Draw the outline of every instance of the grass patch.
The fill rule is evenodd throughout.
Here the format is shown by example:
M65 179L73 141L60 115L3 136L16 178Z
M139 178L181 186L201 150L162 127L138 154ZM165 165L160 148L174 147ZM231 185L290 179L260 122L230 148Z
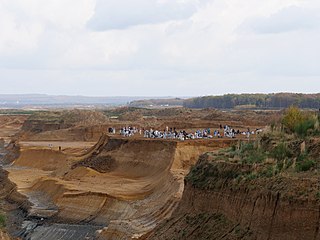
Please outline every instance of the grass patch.
M269 166L259 174L261 175L261 176L269 178L273 176L274 175L273 166Z
M0 228L2 228L6 227L6 219L5 215L0 213Z
M194 186L200 189L214 189L218 187L221 183L221 179L235 179L239 176L239 172L236 171L232 169L223 169L219 168L219 166L213 163L206 162L193 166L191 169L190 173L186 176L186 180L192 184Z
M291 151L284 142L281 142L274 148L273 149L270 154L271 154L271 156L279 162L285 160L287 158L288 158L292 157L292 153Z
M310 159L308 153L306 152L302 154L301 154L298 156L295 168L297 172L303 172L308 171L314 167L316 166L316 162L314 160Z
M264 162L267 157L267 153L260 148L258 148L254 143L251 142L247 143L241 143L240 147L237 150L235 146L233 146L227 150L228 155L232 158L237 157L241 160L242 163L247 164L261 163Z
M310 131L311 133L313 129L314 130L315 123L316 123L314 119L307 119L301 122L296 125L294 130L297 135L301 138L305 138L308 134Z
M315 161L308 159L306 160L305 160L301 162L297 162L296 167L296 171L299 172L303 172L308 171L313 168L316 164Z

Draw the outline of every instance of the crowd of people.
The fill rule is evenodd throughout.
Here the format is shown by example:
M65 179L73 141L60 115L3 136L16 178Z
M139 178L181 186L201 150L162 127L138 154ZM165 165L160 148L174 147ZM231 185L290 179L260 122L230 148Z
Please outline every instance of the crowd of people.
M256 129L251 131L249 128L245 131L236 130L233 128L227 125L224 126L220 125L220 128L213 131L209 128L203 129L199 129L193 132L188 132L184 130L178 130L175 128L171 128L167 127L163 130L155 130L151 128L149 129L143 129L135 127L122 127L119 132L121 136L127 137L131 137L137 134L141 135L145 138L166 139L177 139L181 140L196 139L202 139L221 138L225 137L230 138L235 138L239 135L243 135L250 139L250 135L258 134L263 131L260 129ZM109 128L109 134L116 134L116 128Z
M135 127L124 127L120 129L120 135L127 137L130 137L138 133L141 135L142 134L142 130Z
M190 134L189 134L185 131L177 131L176 129L169 131L162 131L150 129L151 130L145 130L144 133L144 137L147 138L155 138L172 139L177 139L184 140L190 138L191 138Z

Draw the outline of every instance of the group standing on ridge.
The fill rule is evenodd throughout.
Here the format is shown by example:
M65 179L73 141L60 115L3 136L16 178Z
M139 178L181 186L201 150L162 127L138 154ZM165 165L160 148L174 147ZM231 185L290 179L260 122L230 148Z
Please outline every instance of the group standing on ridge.
M143 129L135 127L130 126L123 127L119 130L119 134L124 137L131 137L139 134L145 138L162 139L178 139L182 141L192 139L204 139L221 138L225 137L230 138L235 138L239 135L245 136L249 139L251 135L262 133L262 129L250 130L249 128L245 131L236 130L228 125L222 126L220 123L220 128L212 131L210 128L195 130L197 131L188 132L185 130L177 130L174 126L173 128L166 126L165 130L158 130L150 128L151 129ZM109 134L116 134L116 128L109 128L108 130Z

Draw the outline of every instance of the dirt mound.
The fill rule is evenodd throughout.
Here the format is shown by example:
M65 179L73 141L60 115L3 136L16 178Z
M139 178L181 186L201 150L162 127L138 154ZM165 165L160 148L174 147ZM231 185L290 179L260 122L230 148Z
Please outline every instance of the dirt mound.
M204 117L203 116L203 120L211 120L209 121L216 120L220 120L221 118L221 112L217 111L215 111L209 114Z
M121 121L138 121L143 119L143 117L142 113L136 111L134 112L127 112L120 115L118 119Z
M102 133L108 132L108 128L112 126L113 125L104 125L100 124L102 125L89 126L85 126L87 127L81 126L71 127L67 129L62 129L50 131L47 131L35 134L29 135L31 134L24 134L20 139L21 141L25 140L32 141L60 141L64 142L69 141L90 141L94 142L96 141L101 137Z
M45 111L41 112L36 112L27 119L24 123L22 129L27 132L40 133L40 132L60 130L61 129L65 129L76 126L89 126L102 124L107 123L108 119L103 113L98 111L80 110L67 110L63 111L49 112Z
M76 125L85 126L89 126L103 124L107 122L108 120L108 118L101 112L97 111L79 110L75 110L63 112L61 119L67 119L67 120L72 122L76 124Z
M196 111L190 110L192 109L180 108L166 108L164 109L157 109L153 110L153 114L158 117L178 117L178 118L182 116L187 117L191 115Z
M10 128L15 128L19 129L23 124L24 120L25 121L28 116L22 115L1 115L0 118L0 129L7 128L12 127Z

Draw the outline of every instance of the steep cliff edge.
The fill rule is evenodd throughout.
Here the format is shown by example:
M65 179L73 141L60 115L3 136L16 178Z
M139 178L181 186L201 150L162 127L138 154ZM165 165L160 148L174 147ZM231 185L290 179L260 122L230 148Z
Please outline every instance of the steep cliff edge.
M320 225L319 178L315 176L299 176L293 177L286 174L280 174L276 176L253 178L251 173L256 171L259 166L209 160L208 155L203 155L193 169L186 178L186 184L182 199L178 207L169 220L160 224L147 239L248 239L271 240L290 239L294 240L303 239L316 240L320 239L319 229Z
M8 180L8 173L0 167L0 214L1 218L0 225L0 239L2 240L17 239L13 237L17 237L21 231L20 225L21 225L25 215L27 211L30 207L30 204L25 196L17 192L17 188L15 184Z

